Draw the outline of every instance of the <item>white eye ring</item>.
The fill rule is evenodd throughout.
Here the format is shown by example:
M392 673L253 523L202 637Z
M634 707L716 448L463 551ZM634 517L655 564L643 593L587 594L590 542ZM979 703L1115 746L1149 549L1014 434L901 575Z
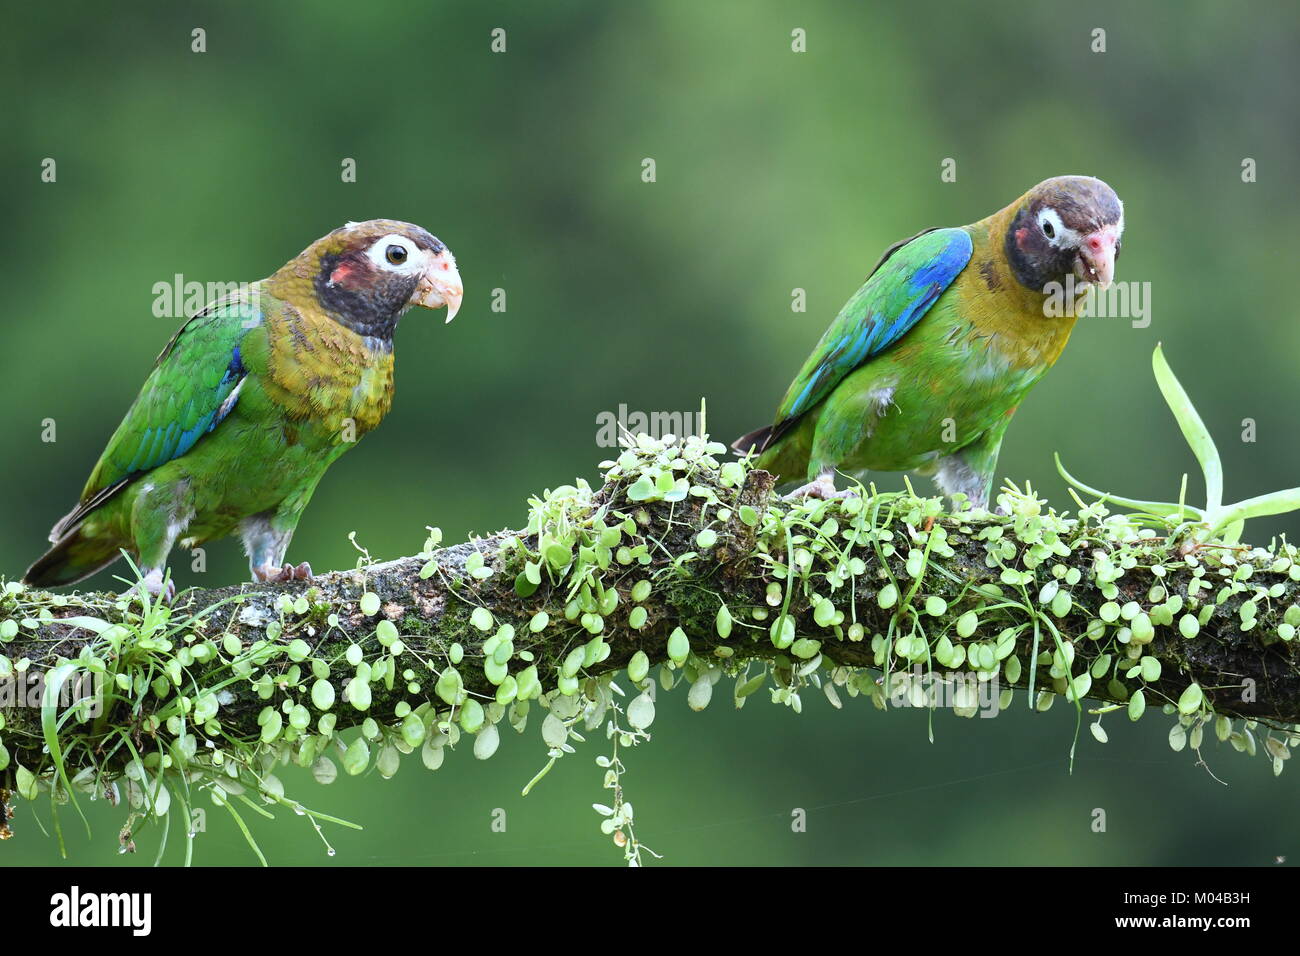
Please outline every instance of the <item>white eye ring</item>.
M1040 211L1037 221L1040 230L1053 246L1064 245L1068 247L1077 241L1078 234L1064 225L1057 211L1051 208L1046 208Z
M1059 224L1059 218L1052 211L1048 210L1040 214L1039 219L1039 228L1048 239L1055 239L1058 233L1056 226Z
M367 251L367 256L377 267L386 271L405 275L417 273L423 269L424 261L427 257L406 238L395 234L390 234L379 239L372 244ZM392 262L388 257L393 246L403 250L405 255L400 262Z

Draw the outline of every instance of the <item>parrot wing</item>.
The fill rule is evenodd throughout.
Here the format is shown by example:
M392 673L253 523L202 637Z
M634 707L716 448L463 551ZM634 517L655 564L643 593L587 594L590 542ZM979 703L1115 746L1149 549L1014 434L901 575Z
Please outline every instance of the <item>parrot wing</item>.
M162 351L139 394L114 433L89 478L77 506L54 527L49 539L57 541L135 477L186 454L207 434L217 427L235 406L247 373L241 358L240 346L250 329L261 327L262 317L257 295L240 292L212 303L185 322Z
M970 261L973 246L969 234L962 228L944 228L926 231L889 249L861 288L852 296L829 327L787 391L764 446L771 444L854 370L892 346L915 325Z

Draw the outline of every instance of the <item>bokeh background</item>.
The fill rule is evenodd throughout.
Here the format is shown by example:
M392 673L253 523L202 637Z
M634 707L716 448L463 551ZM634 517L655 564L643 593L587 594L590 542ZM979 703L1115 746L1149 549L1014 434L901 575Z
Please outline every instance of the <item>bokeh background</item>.
M69 504L177 321L152 316L153 285L177 274L200 281L255 280L343 221L387 216L424 224L457 253L468 294L457 322L413 312L397 333L398 390L393 414L323 481L289 554L322 570L354 564L348 531L380 558L418 550L428 523L455 539L520 523L529 492L597 474L596 415L619 408L692 412L706 396L710 431L725 439L763 423L821 331L887 245L924 227L976 221L1051 174L1084 173L1106 178L1126 201L1127 229L1118 278L1150 282L1152 325L1084 319L1060 363L1024 405L1005 442L1000 469L1071 508L1051 452L1092 482L1135 497L1170 497L1193 463L1151 379L1150 353L1159 340L1220 443L1231 497L1300 484L1297 308L1300 8L1291 3L745 3L439 3L10 5L1 41L4 346L0 351L0 573L17 578ZM1267 864L1298 851L1297 777L1210 743L1205 756L1221 783L1165 743L1169 720L1153 712L1135 728L1114 714L1106 747L1083 732L1073 775L1067 769L1075 715L1064 704L1036 717L1023 705L991 722L936 714L931 744L923 712L878 713L860 698L838 713L817 696L799 717L754 697L739 714L724 701L695 715L680 694L662 696L653 742L630 755L627 783L643 839L671 864ZM604 799L594 745L563 761L527 799L519 790L546 759L536 724L482 764L465 749L432 774L411 757L388 783L373 775L323 788L294 770L283 778L312 807L363 823L362 833L330 828L331 858L301 817L250 824L274 864L619 864L589 805ZM205 865L255 862L230 820L212 806L195 852ZM97 805L91 840L65 815L73 862L116 862L117 813ZM247 575L236 543L213 544L204 576L177 562L179 583L227 584ZM58 861L25 805L0 865ZM1294 516L1251 523L1252 541L1300 529ZM127 866L152 862L158 834L146 830ZM807 833L790 832L793 807L810 811ZM43 158L57 160L57 183L39 181ZM490 30L506 29L507 52L490 52ZM807 289L808 312L790 311L794 287ZM207 53L190 52L193 28L206 29ZM343 158L357 160L357 182L340 182ZM940 182L942 159L956 159L957 182ZM1243 158L1258 162L1258 182L1242 183ZM506 312L490 311L492 289L506 289ZM791 52L793 29L806 30L807 53ZM1107 832L1091 832L1094 808L1107 811ZM656 160L657 182L641 181L643 158ZM57 442L41 442L42 420L57 422ZM1106 29L1106 53L1091 52L1095 27ZM506 833L489 829L495 808L507 812ZM1249 417L1258 440L1240 440Z

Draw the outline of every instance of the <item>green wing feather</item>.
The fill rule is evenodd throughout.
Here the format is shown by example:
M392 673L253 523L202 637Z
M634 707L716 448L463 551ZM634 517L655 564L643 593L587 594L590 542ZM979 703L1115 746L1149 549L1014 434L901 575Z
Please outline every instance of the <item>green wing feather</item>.
M969 262L973 250L969 234L959 227L928 231L889 251L862 287L851 297L816 346L785 395L766 443L770 445L855 369L893 345L914 326Z
M134 478L184 454L221 423L235 405L247 373L240 348L251 329L261 329L262 316L255 297L238 294L218 301L186 321L164 348L141 391L106 446L83 491L80 504L55 527L50 540L58 539Z

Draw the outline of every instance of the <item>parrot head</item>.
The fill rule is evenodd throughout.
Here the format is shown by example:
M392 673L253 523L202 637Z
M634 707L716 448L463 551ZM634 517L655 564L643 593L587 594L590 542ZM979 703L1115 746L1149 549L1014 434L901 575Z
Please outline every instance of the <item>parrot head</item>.
M1005 238L1005 253L1014 274L1021 285L1041 292L1048 283L1062 281L1071 274L1082 283L1107 288L1113 280L1124 226L1123 206L1113 189L1100 179L1081 176L1063 176L1046 180L1029 191L1016 204Z
M336 321L361 335L390 340L399 318L413 305L431 309L447 307L447 323L456 315L462 301L463 287L453 255L444 243L419 226L399 221L381 219L347 224L313 243L270 280L288 291L313 295L317 306Z

